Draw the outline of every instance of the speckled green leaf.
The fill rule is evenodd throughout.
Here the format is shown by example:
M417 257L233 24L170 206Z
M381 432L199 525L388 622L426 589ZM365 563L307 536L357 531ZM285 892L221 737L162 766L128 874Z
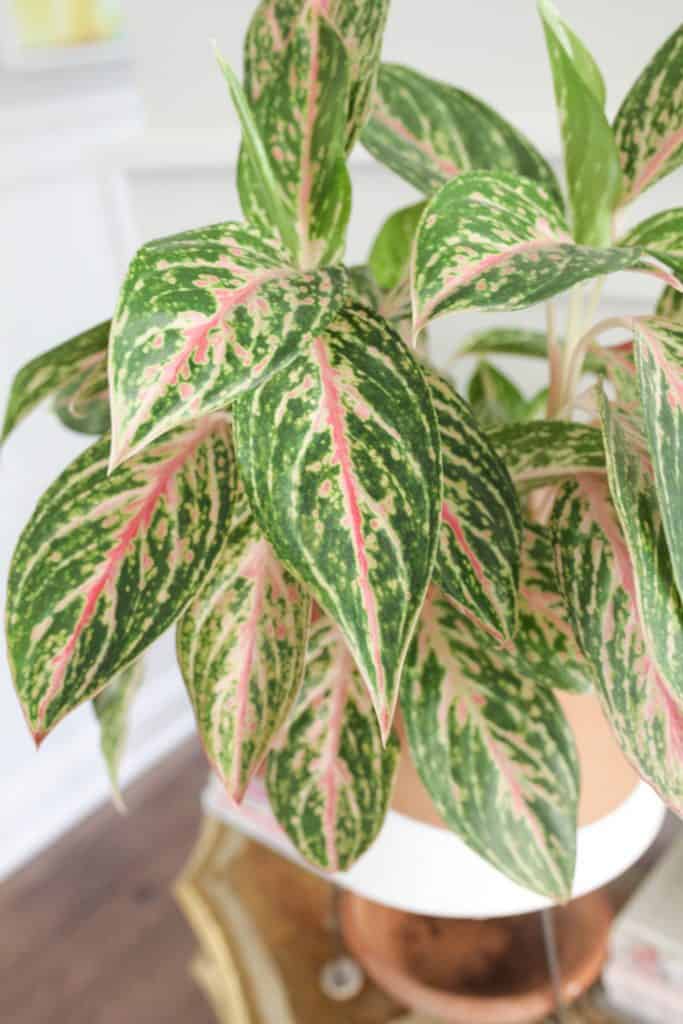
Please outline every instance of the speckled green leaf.
M481 100L461 90L399 65L383 64L380 69L375 97L370 117L361 137L363 144L375 157L426 195L430 195L446 182L462 172L477 168L507 171L537 180L561 203L561 194L551 167L527 138Z
M621 174L618 150L612 129L604 113L605 89L602 77L592 57L570 28L563 22L550 0L538 0L550 59L563 143L565 168L572 210L573 236L582 245L604 246L611 238L612 214L621 194Z
M373 244L369 260L369 267L380 288L386 290L394 289L407 279L409 275L412 247L418 224L426 203L419 203L398 211L390 216L384 223Z
M643 221L626 234L619 244L627 246L637 246L647 249L650 254L668 264L679 279L683 282L683 206L657 213ZM683 64L680 72L683 78Z
M614 128L619 149L625 186L623 202L629 202L651 185L683 163L683 23L676 30L657 52L632 87L621 105L615 121Z
M527 401L515 383L501 371L486 360L480 360L469 382L467 394L468 400L476 419L484 429L507 423L526 420Z
M683 322L683 291L679 291L668 285L663 291L659 299L656 309L656 314L666 319L680 323Z
M401 692L401 706L412 755L422 780L446 823L474 850L520 884L557 900L569 896L574 870L576 822L578 794L578 769L571 732L551 689L535 677L520 674L512 658L466 621L433 586L424 605L417 634L408 655Z
M519 593L519 625L514 641L514 658L519 672L548 686L572 692L585 692L591 685L591 671L577 645L573 630L556 577L552 537L548 528L538 524L527 523L524 532Z
M110 374L112 417L112 463L116 465L180 423L224 407L239 394L288 364L337 311L345 298L346 277L340 268L303 273L291 269L281 248L250 226L229 222L148 243L136 254L125 280L110 338Z
M95 696L117 672L129 664L176 619L193 596L223 546L232 498L234 463L226 415L216 414L167 435L111 474L107 472L109 437L102 438L78 457L43 495L16 546L10 570L7 609L8 652L13 676L28 724L38 743L75 706Z
M638 380L649 450L653 465L658 503L671 557L673 571L679 592L683 597L683 325L656 318L639 318L634 321Z
M13 380L2 430L1 440L5 440L20 421L43 399L58 392L61 388L89 373L96 367L100 367L106 359L110 322L106 321L97 325L38 356L20 369Z
M423 373L404 343L385 321L363 306L350 307L288 368L239 400L233 408L239 465L252 506L277 555L308 586L319 605L342 627L355 661L368 684L384 738L390 730L404 658L433 568L438 541L442 487L438 424Z
M559 581L577 639L591 668L600 700L622 750L642 775L679 814L683 813L683 703L657 665L643 623L634 567L610 499L606 480L595 477L581 477L564 486L556 502L552 521ZM631 517L635 507L644 518L639 528L643 536L650 532L649 551L650 587L671 598L673 591L663 534L656 524L657 514L649 493L643 491L631 497ZM667 619L672 627L675 615Z
M384 747L369 695L339 628L325 615L314 624L309 642L304 684L284 732L269 755L267 763L267 788L272 810L301 854L314 865L328 871L346 870L366 850L377 835L385 817L399 754L399 743L392 733Z
M342 41L317 4L311 4L294 22L278 62L278 73L265 87L254 105L254 114L295 233L295 263L305 269L337 261L343 252L346 227L350 213L351 187L344 154L346 106L344 100L349 88L349 70L347 56ZM252 166L240 166L238 178L242 205L248 220L263 222L259 203L260 177ZM245 150L240 156L240 164L252 164ZM255 183L257 187L256 204L252 200Z
M329 0L329 2L308 4L307 0L261 0L250 23L245 42L245 86L252 103L257 103L280 72L288 44L296 28L297 21L309 7L324 14L339 34L347 53L350 76L345 115L346 123L346 150L350 150L366 118L379 64L383 32L388 10L388 0Z
M416 241L413 286L414 327L417 333L429 320L459 309L519 309L544 300L585 279L625 269L641 269L662 276L658 266L648 264L644 250L632 248L594 248L574 245L561 213L547 192L534 182L499 173L472 171L449 182L430 200L419 227Z
M581 473L605 473L605 458L601 432L593 426L561 421L536 421L499 427L489 432L489 440L505 464L515 485L522 491L545 486L563 478Z
M276 557L252 514L243 491L238 492L226 543L207 580L180 619L177 631L177 654L207 756L222 779L230 798L240 801L249 782L267 752L268 746L285 720L302 679L310 612L310 599Z
M491 633L501 642L512 637L516 630L521 534L521 514L516 493L506 468L476 424L470 409L445 380L430 369L427 375L439 424L443 462L444 492L438 557L434 577L463 614Z
M102 351L100 358L84 369L82 373L61 388L55 395L53 405L54 411L63 424L76 432L93 435L102 435L110 429L110 414L106 351Z
M106 765L114 800L117 805L123 806L119 784L119 770L127 739L130 707L142 683L144 676L143 659L138 659L120 671L93 700L92 704L99 725L100 735L100 749Z

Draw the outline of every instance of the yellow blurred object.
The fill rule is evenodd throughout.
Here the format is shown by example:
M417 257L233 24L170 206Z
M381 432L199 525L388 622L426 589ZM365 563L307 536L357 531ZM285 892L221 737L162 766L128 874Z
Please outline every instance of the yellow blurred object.
M119 35L122 24L122 12L119 0L14 0L14 9L20 43L25 47L75 46L91 43L111 41Z

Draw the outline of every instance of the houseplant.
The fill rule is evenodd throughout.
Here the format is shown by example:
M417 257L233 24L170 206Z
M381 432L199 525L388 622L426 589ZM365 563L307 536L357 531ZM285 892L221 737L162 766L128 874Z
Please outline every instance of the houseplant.
M10 573L7 615L8 649L17 691L37 744L75 705L93 700L114 775L144 649L175 622L180 665L208 757L236 801L263 762L273 812L304 856L323 869L346 868L368 847L382 825L399 759L397 704L412 760L442 819L481 855L521 884L559 900L571 892L579 785L575 744L555 692L594 686L623 753L677 812L683 807L683 684L681 466L683 210L665 210L623 236L616 227L619 210L683 161L682 27L653 56L609 125L601 76L590 55L548 2L541 2L564 144L568 202L550 167L524 136L471 95L379 60L387 3L365 0L263 0L247 35L244 86L222 65L244 134L237 178L245 222L215 225L145 244L131 263L113 319L44 354L19 372L10 395L4 436L43 398L55 394L57 412L74 427L105 433L50 486L18 542ZM423 338L432 319L464 309L519 309L548 301L548 331L495 330L470 341L470 351L531 353L548 359L549 391L530 405L484 361L470 386L471 407L427 363ZM393 216L380 231L367 267L344 267L342 250L352 200L346 158L356 140L421 191L424 201ZM624 268L661 278L666 288L655 315L594 323L602 278ZM560 332L551 300L570 291L567 326ZM597 391L580 388L584 367L602 378ZM614 327L618 345L598 343Z

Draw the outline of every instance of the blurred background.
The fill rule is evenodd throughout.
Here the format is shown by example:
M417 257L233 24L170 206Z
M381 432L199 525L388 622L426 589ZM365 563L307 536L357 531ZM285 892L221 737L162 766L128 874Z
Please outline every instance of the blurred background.
M240 216L233 178L240 133L209 43L213 39L235 68L241 65L240 43L256 0L0 0L0 404L4 405L12 375L27 359L110 315L128 260L142 241L182 229ZM561 155L553 95L542 32L533 0L480 0L478 4L393 0L383 59L402 62L475 92L521 128L558 167ZM37 852L105 798L109 788L99 759L97 733L89 708L83 708L61 725L36 755L16 702L2 647L0 662L0 878ZM608 112L612 115L637 73L680 20L680 0L618 0L608 5L589 0L565 0L558 5L602 66L608 88ZM22 424L4 450L0 467L0 588L3 592L11 549L39 494L85 443L42 409ZM137 701L123 776L124 784L174 747L192 730L192 718L168 642L161 642L150 661L147 681ZM359 146L352 158L354 209L349 238L349 261L364 261L375 232L389 211L415 200L413 190L376 164ZM624 273L608 280L604 312L644 312L657 290L646 279ZM681 173L669 177L633 207L633 220L680 202ZM438 324L431 345L444 364L476 318L466 315ZM544 382L538 364L513 363L519 384L530 394ZM530 325L541 322L534 310L517 317ZM469 370L464 360L457 370L460 383Z

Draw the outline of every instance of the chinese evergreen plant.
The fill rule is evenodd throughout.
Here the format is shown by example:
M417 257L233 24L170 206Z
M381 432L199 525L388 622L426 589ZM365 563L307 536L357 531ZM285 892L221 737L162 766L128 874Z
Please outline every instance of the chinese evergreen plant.
M579 778L573 740L553 690L595 689L624 753L676 812L683 802L683 208L662 211L621 235L618 218L625 206L683 162L683 25L655 53L609 124L602 75L587 50L547 0L540 2L564 144L567 199L549 165L527 138L476 97L401 66L379 64L388 0L261 0L247 33L244 84L223 68L244 133L237 178L245 221L216 224L147 243L132 260L113 318L31 361L14 380L3 435L49 393L69 426L103 435L63 472L42 497L16 548L10 574L7 620L9 654L17 691L37 744L78 704L92 700L114 776L144 649L175 622L178 659L208 758L236 802L262 764L274 814L303 855L322 869L345 869L373 842L386 812L400 749L393 721L398 705L416 768L444 820L472 848L517 881L553 898L567 897L573 877ZM461 310L515 310L547 302L547 331L500 328L477 334L462 349L483 357L502 352L548 358L549 387L530 402L483 358L469 386L469 405L425 360L422 342L431 320ZM392 216L380 231L367 266L345 267L342 254L352 195L346 160L356 141L422 193L423 201ZM620 269L653 275L666 283L656 313L594 322L603 278ZM559 331L553 298L569 290L568 323ZM617 344L601 345L604 333L617 327ZM597 374L598 386L585 387L585 370Z

